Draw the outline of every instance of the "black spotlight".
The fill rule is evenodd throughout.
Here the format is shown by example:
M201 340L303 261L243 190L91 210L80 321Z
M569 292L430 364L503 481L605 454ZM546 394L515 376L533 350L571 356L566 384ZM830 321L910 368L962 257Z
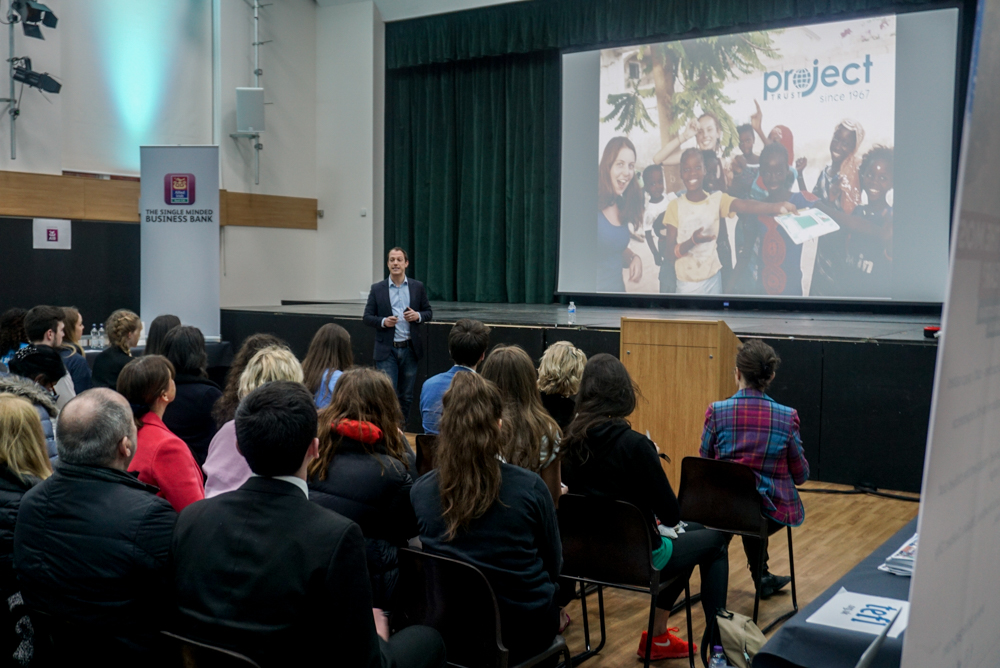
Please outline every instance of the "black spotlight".
M52 94L59 94L62 85L47 73L42 73L36 72L31 69L31 60L28 58L22 58L15 62L13 70L13 79L27 85Z
M39 24L52 28L56 27L58 19L47 6L33 0L14 0L12 7L13 11L18 14L22 23L25 36L40 39L44 39L40 29Z

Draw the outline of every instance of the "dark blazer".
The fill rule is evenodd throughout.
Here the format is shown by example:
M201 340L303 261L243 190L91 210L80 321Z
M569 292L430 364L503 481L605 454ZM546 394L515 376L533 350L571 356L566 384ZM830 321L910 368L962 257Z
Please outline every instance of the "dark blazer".
M185 374L177 374L175 379L176 387L176 397L167 407L163 416L163 422L167 428L187 444L199 466L203 465L206 460L209 446L218 429L212 414L213 405L222 395L221 388L208 378Z
M189 505L179 516L171 550L175 595L178 611L177 630L198 639L244 653L263 665L316 665L317 653L329 662L332 651L336 665L363 668L376 668L382 665L380 646L373 619L371 591L366 571L364 541L358 525L310 501L295 484L271 478L252 477L237 490Z
M393 315L390 299L388 283L391 278L372 284L363 316L364 323L376 329L376 337L374 353L374 361L381 361L388 357L393 346L394 328L382 328L382 320ZM407 276L410 298L410 307L420 314L420 322L410 323L410 335L412 348L417 359L423 357L424 347L422 325L432 320L433 315L423 283Z
M158 645L166 609L164 603L169 592L167 563L170 543L177 515L166 500L156 496L157 488L143 483L124 471L107 468L71 465L62 461L49 478L29 490L21 500L14 532L14 567L26 605L76 625L94 628L95 635L112 634L116 653L129 652L148 661Z

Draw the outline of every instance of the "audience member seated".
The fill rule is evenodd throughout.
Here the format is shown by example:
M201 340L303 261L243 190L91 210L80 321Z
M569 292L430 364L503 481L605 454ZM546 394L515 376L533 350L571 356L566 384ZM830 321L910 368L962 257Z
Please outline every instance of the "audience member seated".
M59 463L53 475L27 492L22 499L14 535L14 565L25 604L82 632L99 648L101 665L157 665L162 658L160 635L169 594L167 563L176 514L167 501L156 496L156 489L125 472L136 451L136 431L128 401L112 390L97 388L85 392L69 402L62 413L58 427ZM79 647L80 656L87 656L95 648Z
M499 605L503 643L509 649L511 666L547 648L556 636L559 620L555 594L563 555L553 500L544 482L536 473L501 461L504 443L501 425L504 404L497 386L474 373L456 374L444 397L437 455L438 468L417 480L410 491L424 549L469 563L480 569L490 581Z
M58 352L48 346L36 347L30 345L19 350L9 364L11 375L0 376L0 394L12 394L26 399L33 404L42 424L48 457L56 457L55 425L59 414L54 388L58 381L67 373Z
M168 332L177 327L181 326L181 320L175 315L167 314L157 316L150 325L147 336L143 355L163 355L163 342Z
M353 365L353 356L350 337L346 329L337 324L327 323L318 330L312 340L302 365L305 386L314 393L317 408L322 409L330 404L335 386L342 373Z
M200 467L204 464L210 443L218 430L212 415L213 406L222 395L221 389L207 377L207 356L204 338L198 327L180 326L169 331L164 338L162 349L164 356L173 364L175 371L176 397L163 414L163 423L187 444Z
M86 359L85 352L80 343L83 335L84 327L82 316L75 307L63 307L64 337L63 344L59 350L61 356L73 382L74 393L82 393L93 386L91 369Z
M186 444L169 430L162 420L165 409L174 400L176 393L173 365L164 357L159 355L147 356L143 355L126 365L119 376L117 389L130 404L137 429L137 451L128 469L137 474L139 480L160 489L158 495L168 501L177 512L194 502L205 498L202 472Z
M587 359L584 353L567 341L558 341L549 346L541 358L538 370L538 388L541 394L542 404L563 431L567 428L575 415L576 395L579 389L580 381Z
M442 398L456 373L463 371L474 371L482 361L489 346L489 328L479 321L470 319L461 319L449 331L448 342L449 353L455 365L447 371L428 378L423 384L419 402L424 433L437 435L442 409Z
M230 420L221 427L211 442L203 469L206 476L206 496L210 498L222 493L238 489L251 477L252 471L238 447L234 420ZM266 383L281 380L301 383L303 376L301 365L292 352L282 345L261 348L245 365L238 387L238 397L242 398Z
M309 465L310 498L322 506L358 523L365 538L368 573L375 607L389 609L398 577L397 549L419 533L409 497L415 461L403 434L399 431L400 409L392 384L384 373L368 367L357 367L341 375L332 405L319 412L319 456Z
M805 483L809 475L809 465L805 458L799 430L799 418L796 410L778 403L765 394L781 361L774 349L759 339L750 339L742 345L737 355L735 375L740 388L732 398L711 404L706 413L700 453L702 457L738 462L752 468L758 480L758 488L763 500L762 512L768 517L769 534L773 534L787 526L800 526L804 519L804 509L795 485ZM743 536L743 544L754 583L759 585L761 597L768 598L786 585L792 578L769 573L767 566L767 543L763 544L765 556L762 572L758 572L761 541L758 537Z
M0 365L6 366L19 349L28 345L23 323L27 310L19 308L10 308L0 316Z
M434 629L413 626L388 639L388 626L381 611L373 610L361 530L353 522L310 501L306 478L307 465L318 455L317 414L312 393L299 383L276 381L255 389L240 402L235 420L239 445L254 474L240 489L187 507L178 521L171 553L180 634L248 655L263 666L318 666L321 658L332 665L375 668L381 666L444 666L444 644Z
M503 426L504 458L506 462L539 473L547 485L556 504L561 493L561 467L559 453L560 429L555 421L543 407L537 386L538 376L532 360L523 349L517 346L497 346L483 362L481 373L483 377L495 384L500 391L503 399Z
M59 351L63 343L65 326L63 320L64 314L61 308L50 306L36 306L28 311L25 316L24 323L25 332L30 344L39 348L46 347ZM54 388L56 405L60 409L66 405L76 394L72 378L67 372L55 383Z
M19 589L13 570L13 540L16 517L21 500L26 491L51 475L52 470L46 450L45 439L39 417L31 403L24 399L6 394L0 394L0 597L4 602ZM8 659L1 665L11 665L9 659L18 643L14 633L14 619L6 602L0 609L0 653Z
M116 388L118 376L125 365L132 360L131 349L137 345L142 331L142 324L138 315L126 309L115 310L108 318L105 327L109 345L94 360L92 376L94 386L112 389Z
M217 427L221 427L234 419L236 409L240 401L239 392L239 383L245 367L259 350L272 346L287 347L287 344L277 337L270 334L263 334L259 333L250 336L245 340L235 355L226 376L225 386L222 396L217 400L212 413Z
M632 379L620 361L609 354L597 354L587 362L581 381L576 416L568 428L563 443L565 481L574 493L622 500L637 506L647 519L654 548L653 563L666 579L680 574L683 578L664 590L657 599L651 659L682 658L688 655L688 643L673 634L676 628L668 628L668 616L695 564L701 568L701 602L707 619L712 619L718 609L726 607L728 582L728 538L724 535L691 522L674 538L659 535L657 520L665 527L675 527L680 521L678 503L660 463L656 447L647 437L631 429L627 418L635 410L636 394ZM643 630L638 652L644 658L646 634Z

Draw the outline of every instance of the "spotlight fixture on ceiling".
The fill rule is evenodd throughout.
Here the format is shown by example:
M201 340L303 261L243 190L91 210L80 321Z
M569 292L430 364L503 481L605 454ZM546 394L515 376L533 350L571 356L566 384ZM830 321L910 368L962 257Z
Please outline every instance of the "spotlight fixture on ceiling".
M11 9L20 18L25 36L44 40L39 24L43 25L48 28L56 28L58 19L49 7L33 0L12 0Z
M61 84L47 73L41 73L32 70L30 58L20 58L15 61L12 74L13 80L52 94L58 94L61 89Z

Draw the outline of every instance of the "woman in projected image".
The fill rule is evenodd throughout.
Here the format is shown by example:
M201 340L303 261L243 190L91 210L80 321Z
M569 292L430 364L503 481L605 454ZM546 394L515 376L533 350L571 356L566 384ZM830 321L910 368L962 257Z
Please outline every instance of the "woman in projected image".
M813 189L813 194L839 212L850 214L861 203L861 191L859 178L860 160L856 155L864 139L865 131L859 122L845 118L836 127L830 144L831 162L821 172ZM843 268L847 261L846 234L829 234L819 238L813 276L809 296L834 296L843 293Z
M642 259L628 248L630 239L629 224L641 228L644 201L643 192L636 177L636 152L634 144L627 137L614 137L606 144L599 167L598 213L597 230L599 254L597 270L596 289L600 292L625 292L623 269L628 269L630 283L637 283L642 279Z
M841 227L840 231L830 235L845 247L844 263L839 272L840 279L836 293L841 296L874 297L889 297L891 290L893 209L888 203L887 196L894 186L893 161L893 148L877 145L864 155L860 168L862 187L867 197L867 204L854 208L850 216L828 203L819 203L818 207L832 217Z

